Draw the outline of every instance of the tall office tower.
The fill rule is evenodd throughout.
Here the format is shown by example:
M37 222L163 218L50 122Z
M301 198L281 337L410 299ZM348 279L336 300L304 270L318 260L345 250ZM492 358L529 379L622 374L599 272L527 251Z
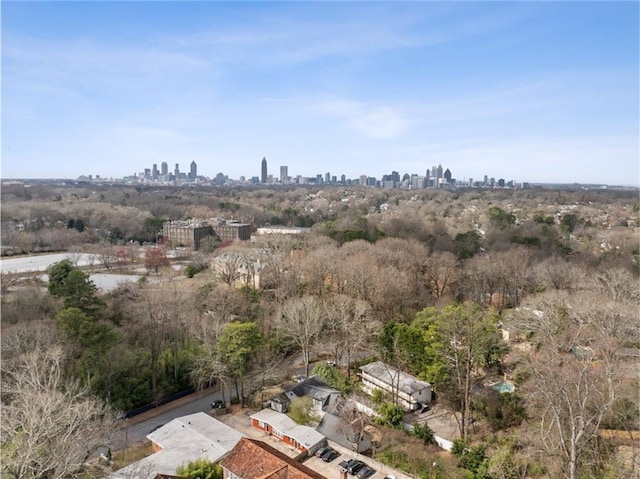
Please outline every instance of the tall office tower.
M177 163L176 162L175 167L174 174L176 179L178 178L180 173L179 168L179 164Z
M151 170L149 168L145 168L144 172L144 176L145 180L150 180L151 178Z
M280 166L280 182L284 184L285 183L288 181L288 166L284 165L286 166Z
M342 174L341 177L341 184L344 185L346 184L346 175Z
M190 170L189 177L191 180L195 180L197 176L197 165L195 161L192 161L190 165Z
M439 188L440 188L440 181L443 177L443 169L441 165L438 165L437 169L436 170L436 187Z
M437 175L437 168L436 166L432 166L431 171L431 177L434 178L434 182ZM435 184L434 185L435 187Z
M263 157L261 164L261 182L263 183L267 183L267 162L266 157Z
M152 167L152 179L154 180L158 180L159 174L157 166L157 164L153 164Z
M488 177L489 176L485 175L484 176L483 186L488 186Z
M447 168L444 173L443 176L446 182L447 183L451 183L452 175L449 169Z
M168 173L168 165L166 161L161 163L161 174L162 176L166 176Z
M325 183L331 183L331 177L330 172L326 172L328 173L325 173Z
M431 186L430 183L430 171L431 170L427 169L425 175L424 184L425 182L425 187L427 187L427 188Z

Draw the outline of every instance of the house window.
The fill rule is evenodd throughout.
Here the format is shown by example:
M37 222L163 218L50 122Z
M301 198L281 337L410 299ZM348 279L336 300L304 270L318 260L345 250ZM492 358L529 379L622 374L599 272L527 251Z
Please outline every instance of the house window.
M263 421L259 421L258 419L258 426L263 429L265 428L265 423Z
M281 439L283 438L283 433L278 430L274 428L274 430L273 431L275 436Z

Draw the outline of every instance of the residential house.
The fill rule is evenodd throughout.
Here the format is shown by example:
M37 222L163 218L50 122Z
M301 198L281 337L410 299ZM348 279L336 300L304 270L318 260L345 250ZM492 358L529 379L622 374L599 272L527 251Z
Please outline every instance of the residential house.
M223 469L224 479L326 479L326 477L314 471L263 442L253 439L243 438L222 461L221 465Z
M380 361L361 366L361 377L364 390L370 394L377 390L382 390L396 397L399 405L408 411L415 411L421 409L432 400L432 389L430 384L415 377L392 367Z
M311 397L314 411L317 415L321 416L324 410L329 403L331 396L336 397L340 395L340 391L329 386L321 380L319 376L312 376L299 382L288 390L270 400L270 407L275 410L283 413L288 411L291 402L297 398Z
M365 426L368 424L369 416L359 410L358 405L353 401L342 396L332 396L324 414L316 429L329 440L353 451L360 453L368 451L372 446L371 437L365 430Z
M285 414L269 409L264 409L250 416L253 427L274 436L282 441L300 451L304 454L312 455L317 449L326 443L326 438L311 427L299 425Z
M117 471L109 476L109 479L153 479L157 474L170 475L175 474L177 466L193 460L206 459L216 463L228 454L243 437L241 433L203 412L200 412L175 419L147 435L152 444L153 454Z

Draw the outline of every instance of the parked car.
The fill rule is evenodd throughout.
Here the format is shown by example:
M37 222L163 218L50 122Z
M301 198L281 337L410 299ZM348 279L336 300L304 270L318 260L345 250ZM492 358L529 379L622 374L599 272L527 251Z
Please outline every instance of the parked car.
M366 466L367 465L363 462L358 460L355 460L354 462L349 465L346 469L348 473L352 475L356 475L362 468Z
M331 450L332 450L332 448L328 446L325 446L320 448L315 452L315 456L317 457L321 457L326 453Z
M368 466L365 465L364 467L360 469L356 476L359 479L366 479L373 475L376 471L374 470Z
M340 454L336 451L333 449L331 449L327 451L321 457L321 459L325 462L331 462L337 458Z
M340 462L338 466L342 471L347 471L347 469L350 465L356 461L355 459L351 458L350 459Z
M222 409L226 407L226 404L221 400L216 400L211 403L211 408L216 409Z

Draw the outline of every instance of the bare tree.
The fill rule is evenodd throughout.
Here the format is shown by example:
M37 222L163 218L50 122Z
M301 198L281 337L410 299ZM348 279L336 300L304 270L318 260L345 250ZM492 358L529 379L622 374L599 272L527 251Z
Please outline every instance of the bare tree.
M348 375L350 375L351 361L355 353L365 350L372 343L371 339L379 330L381 326L379 322L375 320L370 306L366 301L355 299L345 295L336 295L325 300L324 307L328 337L324 338L329 340L337 363L345 363Z
M600 423L615 401L620 381L620 365L617 355L620 347L633 334L637 337L637 310L632 307L615 303L589 293L568 295L554 292L534 299L530 302L537 314L528 314L525 319L532 325L537 337L538 349L530 358L529 365L534 377L532 398L539 411L541 444L550 456L560 458L564 477L571 479L576 479L587 466L589 456L596 446L596 437Z
M114 425L113 415L101 402L93 398L76 383L65 380L62 361L63 355L61 348L57 347L30 349L24 352L24 344L13 343L14 350L5 355L2 364L3 391L2 396L2 477L26 479L34 478L58 478L67 477L80 471L91 454L100 446L104 445Z
M309 367L311 350L314 347L322 329L323 309L322 303L316 298L311 296L305 296L300 298L293 298L288 300L281 305L276 316L276 320L277 328L282 337L292 340L300 349L302 353L307 377L309 374Z
M427 283L433 296L436 300L440 299L458 280L459 275L457 267L456 256L449 252L435 252L431 254L425 267L425 274Z

